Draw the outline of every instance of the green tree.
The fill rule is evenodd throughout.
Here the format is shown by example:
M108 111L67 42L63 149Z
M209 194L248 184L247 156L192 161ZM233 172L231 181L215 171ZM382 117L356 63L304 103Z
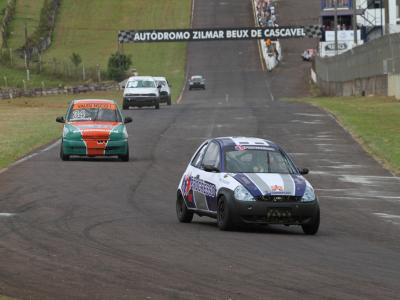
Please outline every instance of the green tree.
M117 52L113 54L109 57L108 64L108 68L107 72L110 79L112 79L116 81L120 81L124 80L127 76L127 72L132 64L131 56L130 55L128 56L124 54Z
M72 53L71 58L70 56L71 61L75 67L77 67L81 64L82 60L80 55L76 53Z

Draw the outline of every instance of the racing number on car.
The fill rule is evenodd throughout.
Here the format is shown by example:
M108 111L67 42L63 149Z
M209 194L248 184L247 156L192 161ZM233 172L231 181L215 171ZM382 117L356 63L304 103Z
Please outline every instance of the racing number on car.
M86 119L86 111L84 110L74 110L72 113L72 118L70 119L75 120L81 120Z

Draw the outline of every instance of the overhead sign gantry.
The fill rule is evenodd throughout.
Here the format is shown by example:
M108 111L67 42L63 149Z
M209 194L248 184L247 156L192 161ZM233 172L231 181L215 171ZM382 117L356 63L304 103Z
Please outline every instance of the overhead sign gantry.
M163 29L145 30L121 30L118 34L118 39L119 43L133 43L156 42L179 42L202 41L242 40L267 39L308 38L320 38L322 35L322 29L320 25L313 25L309 26L295 26L273 27L260 28L260 27L233 28L189 29L175 29L167 30Z

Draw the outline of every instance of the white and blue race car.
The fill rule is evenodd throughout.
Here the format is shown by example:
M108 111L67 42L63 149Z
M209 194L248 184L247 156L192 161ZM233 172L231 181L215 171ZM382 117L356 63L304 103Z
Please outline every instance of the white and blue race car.
M301 225L305 234L317 234L320 222L320 212L318 200L311 185L302 175L308 174L308 169L298 169L281 147L270 141L257 138L235 137L222 137L205 141L198 149L192 158L182 177L178 186L176 208L178 220L185 223L191 222L194 214L216 218L218 226L221 230L230 230L241 224L251 223L256 224L270 224Z

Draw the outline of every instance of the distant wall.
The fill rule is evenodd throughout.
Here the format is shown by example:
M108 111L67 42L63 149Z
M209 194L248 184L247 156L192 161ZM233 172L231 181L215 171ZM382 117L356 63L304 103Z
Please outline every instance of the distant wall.
M51 95L72 94L76 94L97 91L120 90L120 86L116 83L112 82L105 82L103 83L98 83L86 84L75 86L68 87L50 88L38 88L26 90L22 89L0 89L0 100L5 99L11 99L19 97L33 97Z
M334 57L324 58L316 57L315 71L317 75L317 83L322 93L326 95L335 96L347 96L371 94L378 95L396 95L400 100L400 94L392 93L400 88L395 86L400 83L396 74L400 74L400 33L395 33L372 41L364 45L355 48L343 54Z

